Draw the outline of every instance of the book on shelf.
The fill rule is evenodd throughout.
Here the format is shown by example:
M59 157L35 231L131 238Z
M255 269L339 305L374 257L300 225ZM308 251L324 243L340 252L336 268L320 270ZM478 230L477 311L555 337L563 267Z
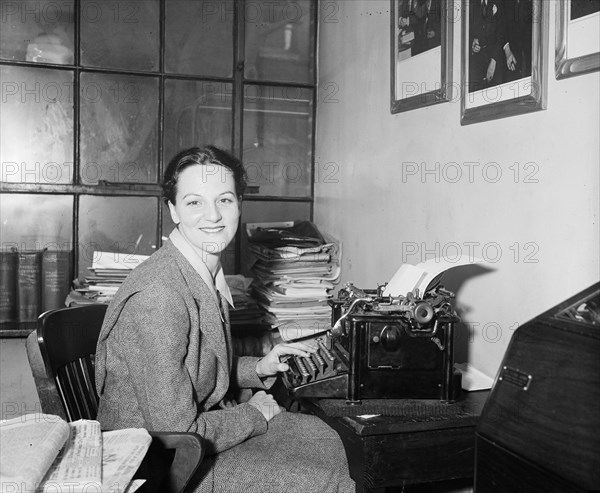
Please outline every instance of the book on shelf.
M43 252L39 250L34 250L30 251L18 251L17 284L17 309L19 322L35 322L41 312L42 306L42 302L41 298L42 292L42 256Z
M17 294L16 290L17 282L17 267L18 257L15 249L4 249L0 251L0 323L7 322L18 322L17 305Z
M99 421L81 420L69 423L54 415L35 413L0 422L0 455L2 467L0 471L0 491L18 493L68 491L74 493L94 491L104 491L118 493L131 493L140 487L144 480L132 480L150 445L151 437L145 429L134 428L105 432L101 431Z
M22 250L14 248L0 251L0 323L27 323L36 322L39 315L47 310L65 307L65 300L70 289L72 266L72 250L52 250L48 249Z
M65 250L50 250L48 249L43 251L42 264L42 312L53 309L64 307L66 298L70 289L71 277L71 251Z

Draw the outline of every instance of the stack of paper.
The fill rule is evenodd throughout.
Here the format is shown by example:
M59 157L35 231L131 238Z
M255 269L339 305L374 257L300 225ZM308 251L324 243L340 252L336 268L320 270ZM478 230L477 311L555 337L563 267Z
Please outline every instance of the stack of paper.
M109 302L114 296L124 280L132 270L149 257L142 255L137 255L113 252L102 252L96 251L94 254L92 267L87 269L91 272L85 279L83 284L76 286L75 291L84 299L79 303L75 302L75 304L84 304L86 300L94 302ZM76 300L78 297L72 293L71 298Z
M339 242L323 234L309 220L281 223L253 223L246 226L249 244L250 271L254 277L253 293L259 304L266 310L265 319L272 327L278 329L282 339L286 341L315 335L331 328L331 309L327 301L332 290L339 280L341 271L340 264L341 253Z

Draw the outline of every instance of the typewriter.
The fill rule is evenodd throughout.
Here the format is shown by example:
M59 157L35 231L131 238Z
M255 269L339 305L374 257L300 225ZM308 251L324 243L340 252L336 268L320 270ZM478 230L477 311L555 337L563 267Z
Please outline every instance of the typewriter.
M349 282L330 303L332 310L332 328L317 340L318 351L308 357L290 356L287 360L290 369L283 374L284 383L293 397L346 399L347 404L359 404L362 399L402 398L454 400L460 389L460 373L453 370L454 324L459 321L452 307L453 293L439 286L419 297L417 292L401 296L383 296L385 285L373 290L361 290Z

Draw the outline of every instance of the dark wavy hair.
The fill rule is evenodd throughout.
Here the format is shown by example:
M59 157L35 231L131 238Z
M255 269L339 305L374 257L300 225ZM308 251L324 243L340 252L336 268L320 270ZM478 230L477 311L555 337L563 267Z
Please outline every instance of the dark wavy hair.
M170 202L174 204L176 199L178 179L181 172L190 166L195 165L208 165L210 164L223 166L232 172L234 178L236 195L239 197L243 196L247 185L246 178L246 173L242 163L231 154L221 149L211 145L203 147L194 147L181 151L171 159L165 171L162 184L163 195L163 199L166 203Z

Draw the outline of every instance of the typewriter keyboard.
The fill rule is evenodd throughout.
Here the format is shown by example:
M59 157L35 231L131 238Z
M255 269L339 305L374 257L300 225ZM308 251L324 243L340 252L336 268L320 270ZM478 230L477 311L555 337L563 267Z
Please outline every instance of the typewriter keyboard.
M317 339L318 349L316 353L312 353L309 357L304 357L293 355L286 361L290 368L288 372L288 376L291 384L295 387L326 378L337 375L340 366L340 362L325 345L321 339Z

